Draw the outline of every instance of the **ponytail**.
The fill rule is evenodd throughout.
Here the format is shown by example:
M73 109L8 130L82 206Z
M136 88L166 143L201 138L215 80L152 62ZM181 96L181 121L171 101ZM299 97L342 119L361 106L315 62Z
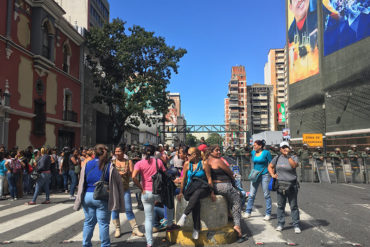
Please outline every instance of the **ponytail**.
M266 142L263 138L262 140L256 140L255 143L263 148L262 149L265 147L266 143Z
M101 144L97 144L94 149L95 149L95 154L98 159L99 157L99 169L102 171L106 163L108 163L108 149L105 145Z

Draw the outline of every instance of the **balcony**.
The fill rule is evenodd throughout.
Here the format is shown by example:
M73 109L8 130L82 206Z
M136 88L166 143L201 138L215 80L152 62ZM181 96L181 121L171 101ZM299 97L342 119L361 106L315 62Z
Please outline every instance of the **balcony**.
M67 111L63 111L63 120L66 121L77 122L77 113L72 111L66 110Z

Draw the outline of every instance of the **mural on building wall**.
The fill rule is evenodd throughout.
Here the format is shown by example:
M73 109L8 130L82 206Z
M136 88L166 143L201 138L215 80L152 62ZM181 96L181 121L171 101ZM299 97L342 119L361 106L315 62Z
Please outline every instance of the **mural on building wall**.
M177 108L175 104L176 103L172 103L166 115L166 123L165 123L166 125L175 126L177 125L177 118L178 114L177 112ZM171 131L173 130L171 129L170 129Z
M289 78L290 84L297 82L319 73L319 55L317 39L318 33L318 28L317 24L318 20L317 15L317 0L286 0L288 8L288 18L287 22L288 26L289 66Z
M284 123L286 121L285 110L285 103L279 103L277 104L278 114L278 122L280 123Z
M323 8L324 39L324 56L328 55L332 53L356 42L370 36L370 0L322 0Z

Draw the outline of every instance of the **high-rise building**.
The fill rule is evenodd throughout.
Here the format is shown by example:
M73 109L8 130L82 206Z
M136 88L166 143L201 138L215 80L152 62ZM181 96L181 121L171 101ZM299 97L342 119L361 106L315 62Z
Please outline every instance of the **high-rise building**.
M83 32L83 29L89 30L91 26L92 27L102 27L105 22L109 22L109 9L110 9L109 5L108 0L54 0L64 9L66 13L64 17L66 18L68 22L72 24L73 26L78 27L79 32Z
M273 98L274 100L273 105L274 107L270 117L271 123L270 130L282 130L286 125L286 113L285 113L287 89L287 75L285 74L286 70L286 60L285 49L270 49L268 56L268 61L265 65L264 71L265 77L265 85L273 85Z
M254 84L247 87L247 96L248 100L247 107L248 111L247 112L249 128L250 134L256 134L261 132L271 130L271 123L273 120L269 117L273 114L270 113L274 111L274 104L273 85Z
M245 67L243 66L233 66L232 68L231 79L228 84L228 98L225 99L225 124L227 129L233 129L233 126L236 127L240 126L241 130L248 130L247 119L247 85ZM247 144L247 133L239 131L225 133L225 144L238 146Z

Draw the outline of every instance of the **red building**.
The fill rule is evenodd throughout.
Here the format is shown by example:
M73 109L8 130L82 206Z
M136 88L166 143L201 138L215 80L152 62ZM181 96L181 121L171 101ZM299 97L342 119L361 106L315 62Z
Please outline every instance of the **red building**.
M22 149L30 145L35 147L48 146L52 147L75 146L80 146L81 121L80 117L81 107L81 77L82 59L81 46L84 40L82 36L63 18L64 10L52 0L2 0L0 4L0 87L2 91L2 100L0 108L0 142L10 148L17 146Z

